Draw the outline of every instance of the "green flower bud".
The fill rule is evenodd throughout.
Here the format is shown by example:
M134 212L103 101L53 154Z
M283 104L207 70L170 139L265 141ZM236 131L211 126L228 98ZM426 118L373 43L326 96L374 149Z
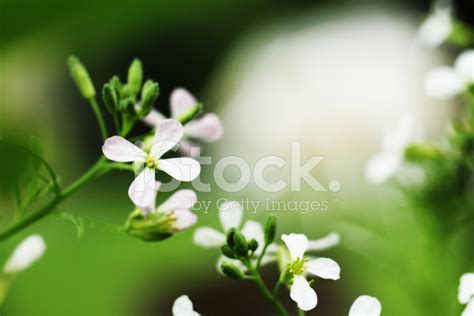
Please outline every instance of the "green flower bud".
M140 117L145 117L151 110L159 94L159 87L158 83L154 82L151 80L147 80L144 85L141 95L140 113Z
M139 59L134 59L128 70L128 76L127 85L130 92L133 96L136 96L140 90L142 82L143 74L142 65Z
M235 259L235 255L233 251L229 245L223 245L221 248L222 253L227 257L233 259Z
M431 161L439 159L441 157L441 153L438 147L430 144L414 144L407 147L404 154L405 158L408 162L417 163Z
M152 212L146 215L141 209L135 209L129 216L124 226L124 231L133 236L141 239L145 241L160 241L171 237L176 230L173 225L175 220L170 213L156 212Z
M71 55L68 59L68 64L70 71L72 77L81 94L82 94L84 98L89 99L93 98L96 95L94 86L86 69L77 57Z
M202 112L203 106L201 103L198 103L196 104L185 111L176 118L182 125L184 125L195 118Z
M223 262L221 265L221 269L224 274L228 277L232 279L239 280L243 280L245 277L241 270L235 265L229 262Z
M249 250L251 250L253 252L257 249L259 245L257 241L254 239L252 239L248 244Z
M247 257L248 255L248 245L246 240L242 233L239 230L235 230L233 234L233 241L234 245L233 249L235 253L239 256Z
M113 114L117 112L118 106L118 96L115 89L114 88L111 83L106 83L108 84L105 84L102 91L102 95L104 103L109 112Z
M227 235L226 241L228 246L232 248L235 246L234 241L234 234L236 230L235 228L232 228L228 230Z
M267 244L267 245L273 242L275 237L276 231L276 218L274 215L270 215L267 219L265 225L265 237L264 235L265 244Z

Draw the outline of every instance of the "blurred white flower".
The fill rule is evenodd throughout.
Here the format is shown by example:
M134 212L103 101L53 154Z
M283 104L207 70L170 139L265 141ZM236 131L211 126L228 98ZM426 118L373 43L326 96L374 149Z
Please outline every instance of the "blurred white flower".
M281 236L289 251L291 259L290 268L290 272L293 276L293 283L291 286L290 295L291 299L295 301L300 309L306 311L310 310L316 307L317 303L317 296L315 291L311 288L309 283L306 279L305 274L310 273L325 279L339 280L340 276L340 268L338 264L331 259L325 258L320 258L311 260L304 257L304 255L308 248L308 240L306 236L302 234L285 234Z
M181 158L160 159L161 156L176 146L183 136L183 127L178 121L170 119L161 122L157 128L150 151L148 153L120 136L113 136L107 139L102 148L103 153L108 159L119 162L136 162L143 163L145 167L143 169L131 184L128 192L131 199L139 208L145 208L152 204L155 194L156 189L155 176L155 171L160 170L164 171L172 177L180 181L192 181L200 174L200 164L195 160L187 157Z
M199 316L200 314L195 311L194 311L192 302L187 295L182 295L175 300L172 308L172 312L173 316Z
M213 113L207 113L185 124L184 129L184 136L179 149L182 153L189 156L198 154L196 152L192 152L190 148L198 146L193 140L204 142L212 142L216 141L222 137L223 131L222 123L217 115ZM171 117L175 119L198 103L196 99L186 89L178 88L171 93L170 99ZM147 124L153 127L157 127L166 117L156 110L153 110L142 120Z
M370 158L366 165L365 172L365 177L368 182L376 184L380 184L385 182L390 178L398 171L402 164L404 156L404 149L411 142L414 132L414 121L412 115L404 115L398 122L396 128L385 130L381 148L375 155Z
M382 307L379 301L374 297L363 295L357 298L352 305L349 311L349 316L380 316Z
M26 269L36 261L41 258L46 248L45 243L43 239L40 235L31 235L19 244L14 251L7 261L3 269L4 273L9 274L15 273Z
M425 93L429 96L440 99L445 100L464 92L467 86L474 84L474 50L467 50L459 55L455 62L454 67L441 67L431 70L426 77L424 85Z
M474 315L474 273L467 273L461 276L460 281L458 293L458 299L461 304L467 304L467 305L462 314L462 316L470 316Z
M451 10L448 8L444 8L436 7L433 11L425 20L421 25L418 31L418 35L421 41L425 44L431 47L435 47L443 43L449 36L451 34L452 28Z

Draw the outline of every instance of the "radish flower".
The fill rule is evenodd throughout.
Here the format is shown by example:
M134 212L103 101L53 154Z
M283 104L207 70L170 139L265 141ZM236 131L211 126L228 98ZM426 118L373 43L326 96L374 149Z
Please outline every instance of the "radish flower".
M291 286L290 295L291 299L296 302L299 308L304 311L307 311L315 308L317 304L317 297L316 293L311 287L305 276L308 273L327 279L338 280L340 277L340 266L334 261L332 259L324 258L313 259L305 258L304 255L308 248L308 240L306 236L302 234L284 234L281 238L286 245L290 255L291 261L289 265L289 271L293 278L293 282Z
M446 100L455 96L465 91L469 85L474 85L474 50L471 49L464 52L459 55L455 62L454 67L441 67L431 70L426 77L424 85L425 93L429 96L443 100Z
M349 316L380 316L382 308L380 302L376 298L366 295L362 295L357 298L352 305L349 311Z
M458 299L461 304L467 305L463 312L460 316L470 316L474 315L474 273L466 273L460 278L460 282L458 294Z
M193 154L198 154L191 151L191 147L196 147L196 141L203 142L214 142L221 138L223 134L223 129L222 124L218 116L212 113L207 113L200 117L192 120L184 125L184 137L179 150L184 154L189 156ZM172 93L170 97L171 117L177 119L198 104L197 100L186 89L180 88L176 88ZM156 110L152 110L144 119L144 122L149 125L154 127L159 126L160 122L166 119L161 113Z
M442 8L436 7L433 13L428 16L419 28L418 35L421 41L428 46L433 47L439 46L441 44L449 37L452 31L452 27L451 10L448 8Z
M161 159L161 156L176 146L183 136L183 127L179 122L169 119L161 122L157 128L151 148L147 152L123 138L119 136L113 136L107 139L102 148L104 154L108 159L118 162L137 162L143 164L144 168L138 175L132 183L128 191L130 199L140 208L145 208L152 204L156 192L155 172L159 170L164 171L172 177L180 181L192 181L200 174L200 164L195 160L187 157L179 158Z
M33 263L41 258L45 251L46 247L45 243L43 239L40 235L31 235L18 245L6 263L3 270L5 274L12 274L26 269L32 265Z
M175 301L172 308L172 312L173 316L199 316L200 314L195 311L194 311L192 302L187 295L183 295L179 297L175 300Z

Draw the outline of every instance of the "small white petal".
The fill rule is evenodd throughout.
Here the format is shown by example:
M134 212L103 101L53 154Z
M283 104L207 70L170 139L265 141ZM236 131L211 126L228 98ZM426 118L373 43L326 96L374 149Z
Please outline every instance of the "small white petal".
M283 240L287 247L290 253L291 258L293 261L297 259L298 258L302 259L304 254L308 247L308 241L307 237L303 234L293 234L293 233L288 235L284 234L282 235L281 239Z
M158 209L164 212L168 212L182 210L190 210L197 201L197 197L195 192L191 190L180 190L171 195L167 200L158 207Z
M200 146L195 142L183 139L180 143L179 146L178 151L184 156L194 157L198 157L200 156L201 150Z
M46 246L42 237L38 235L31 235L21 242L16 248L13 253L9 258L6 263L4 267L4 273L8 274L18 272L24 270L30 266L42 256L46 248Z
M340 267L334 260L327 258L319 258L314 260L310 261L306 264L307 268L305 269L309 272L322 278L327 279L338 280L340 277Z
M195 99L190 92L183 88L176 88L171 94L170 98L171 112L172 118L176 118L180 115L185 111L198 103Z
M450 10L446 9L436 9L436 11L427 18L422 24L419 29L418 35L422 42L427 45L431 47L437 46L444 42L448 37L452 31L451 16Z
M196 179L199 174L201 169L200 165L198 161L194 159L186 157L180 158L163 159L159 160L159 169L165 172L177 180L182 181L188 182Z
M453 68L447 67L440 67L430 71L427 76L424 83L424 89L426 94L431 97L437 98L442 100L446 100L458 94L464 90L464 84L458 74L454 70Z
M329 234L324 237L314 240L309 240L308 244L308 248L307 251L320 251L328 249L333 247L339 244L340 240L340 235L334 232Z
M240 204L236 201L226 201L220 205L219 214L219 219L225 233L231 228L239 228L241 224L243 216L243 211Z
M380 184L385 182L393 176L399 169L402 163L402 153L380 152L369 159L366 165L365 172L365 179L370 183L376 184Z
M460 279L460 282L458 292L458 299L461 304L467 304L467 302L472 298L470 297L474 297L474 273L467 273L463 275L462 275Z
M119 136L113 136L107 139L102 147L103 154L110 160L118 162L136 162L138 161L143 162L146 154L142 149L123 138Z
M349 316L380 316L382 308L380 302L375 298L367 295L363 295L358 297L354 302L351 307L349 312Z
M185 134L191 137L204 142L212 142L217 140L221 138L223 134L223 129L222 124L218 116L212 113L209 113L197 119L190 121L185 127Z
M474 314L474 296L468 303L466 307L462 313L461 316L473 316Z
M392 128L385 130L384 134L384 138L382 142L382 152L389 152L402 154L405 148L412 140L414 132L415 121L412 115L408 113L406 113L397 121L396 125Z
M296 275L292 284L290 294L291 299L296 302L299 308L304 311L308 311L315 308L318 302L316 293L310 286L308 282L304 277L300 275Z
M178 210L173 212L173 217L177 220L173 223L173 227L177 228L179 232L180 231L181 231L188 228L196 223L198 218L196 214L189 210Z
M168 119L160 112L156 110L154 108L147 116L143 118L143 122L148 125L152 127L157 127L159 123L166 119Z
M461 77L464 82L469 83L474 83L474 50L471 49L464 52L456 59L455 64L455 68L457 75Z
M183 136L184 130L182 126L178 121L171 119L162 120L158 125L150 152L150 155L159 158L165 153L173 148L180 141Z
M241 231L244 236L248 241L252 239L255 239L259 244L259 248L263 247L264 239L264 233L262 225L258 222L251 220L247 220L244 224Z
M222 246L226 241L226 236L220 232L212 228L208 227L199 227L194 233L193 240L196 245L207 248L213 248Z
M201 314L199 314L193 310L193 304L192 302L187 295L182 295L175 300L172 308L172 312L173 316L198 316Z
M135 205L139 208L146 211L151 207L153 208L155 201L157 192L157 186L155 180L155 171L152 169L146 167L134 180L130 186L128 193L130 198Z

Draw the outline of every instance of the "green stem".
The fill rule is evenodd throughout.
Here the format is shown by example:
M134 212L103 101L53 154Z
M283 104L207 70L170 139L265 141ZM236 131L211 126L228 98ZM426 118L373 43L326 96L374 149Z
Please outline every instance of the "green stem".
M305 316L305 312L297 307L297 312L298 316Z
M89 102L94 112L100 128L101 132L102 138L104 141L106 140L108 136L107 129L106 127L104 118L97 102L95 98L91 98L90 97Z
M273 295L274 299L278 299L278 294L282 284L280 281L276 281L278 282L276 283L273 291Z
M261 265L261 262L266 252L267 248L270 245L266 243L265 244L262 250L262 251L257 260L256 267L257 270L259 270Z

